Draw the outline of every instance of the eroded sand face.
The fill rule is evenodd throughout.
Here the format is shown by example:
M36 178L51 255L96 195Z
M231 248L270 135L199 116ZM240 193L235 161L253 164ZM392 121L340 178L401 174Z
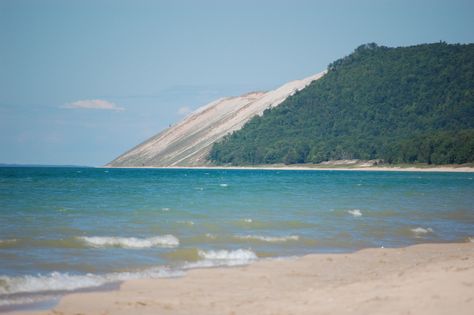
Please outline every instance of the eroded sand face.
M265 109L277 106L289 96L309 85L313 81L322 77L326 73L325 71L307 78L290 82L274 90L267 92L253 92L240 96L220 99L200 108L191 114L182 121L158 134L115 159L107 165L112 167L157 166L194 166L207 164L206 158L214 142L219 140L226 135L242 128L244 124L256 115L262 115Z
M36 314L243 314L247 315L254 314L471 314L474 309L474 243L453 244L426 244L397 249L367 249L351 254L320 254L285 260L260 261L244 267L191 270L185 277L173 279L141 280L125 282L119 291L94 293L82 293L67 295L53 310Z

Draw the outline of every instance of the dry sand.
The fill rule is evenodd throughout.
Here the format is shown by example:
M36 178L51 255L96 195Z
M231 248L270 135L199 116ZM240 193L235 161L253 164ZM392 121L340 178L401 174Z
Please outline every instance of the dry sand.
M260 261L244 267L203 269L189 271L183 278L130 281L123 283L119 291L69 294L52 310L36 314L241 314L254 314L474 314L474 243L454 244L426 244L397 249L367 249L351 254L316 254L293 259Z

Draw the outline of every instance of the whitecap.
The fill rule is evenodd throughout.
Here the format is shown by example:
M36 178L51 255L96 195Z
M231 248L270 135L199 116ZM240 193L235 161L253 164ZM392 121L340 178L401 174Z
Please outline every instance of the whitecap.
M244 239L257 240L267 242L278 242L295 241L299 240L299 236L297 235L293 235L277 237L268 236L256 235L236 235L235 237L239 239Z
M165 212L170 211L170 208L166 207L165 207L161 208L162 211L167 211Z
M163 247L174 247L179 245L179 239L172 235L164 235L147 238L123 237L97 236L87 237L77 237L81 240L87 244L93 247L108 247L113 246L118 247L138 249L141 248L147 248L160 246Z
M357 209L353 209L346 211L353 216L355 217L359 217L362 216L361 210Z
M228 187L228 184L224 183L219 185L221 186L219 187Z
M250 218L246 218L242 220L247 223L251 223L254 221Z
M414 234L419 235L431 233L435 232L432 230L434 229L427 227L429 228L418 227L416 228L411 229L411 230Z

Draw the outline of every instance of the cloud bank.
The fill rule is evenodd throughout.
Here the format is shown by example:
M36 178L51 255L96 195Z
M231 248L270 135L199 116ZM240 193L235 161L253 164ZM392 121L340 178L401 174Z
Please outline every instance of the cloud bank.
M96 99L92 100L81 100L70 103L65 104L62 108L75 109L93 109L108 110L121 111L125 109L122 107L117 106L115 103L104 100Z

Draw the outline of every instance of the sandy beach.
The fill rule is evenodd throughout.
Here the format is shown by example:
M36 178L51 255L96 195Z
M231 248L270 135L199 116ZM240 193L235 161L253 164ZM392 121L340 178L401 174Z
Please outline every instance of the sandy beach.
M470 173L474 172L474 167L462 166L417 167L415 166L412 167L386 166L351 167L333 167L319 166L283 165L273 165L248 166L202 166L182 167L178 166L168 167L152 167L148 166L140 167L112 167L114 168L135 169L211 169L226 170L224 169L233 170L299 170L330 171L381 171L404 172L457 172ZM103 168L112 168L108 166L104 166Z
M127 281L123 283L118 291L67 294L52 310L39 312L25 312L21 314L215 314L404 314L471 314L474 307L474 242L448 244L425 244L393 249L376 248L345 254L317 254L287 259L262 260L243 267L189 270L185 276L178 278Z
M232 170L267 170L306 171L355 171L390 172L437 172L470 173L474 173L474 167L462 165L450 165L428 166L407 165L405 166L392 166L388 165L384 166L375 166L353 165L349 166L339 165L330 165L311 164L307 165L301 164L286 165L282 164L269 164L267 165L243 166L216 166L212 165L194 166L122 166L118 167L112 166L103 166L103 168L146 169L201 169Z

